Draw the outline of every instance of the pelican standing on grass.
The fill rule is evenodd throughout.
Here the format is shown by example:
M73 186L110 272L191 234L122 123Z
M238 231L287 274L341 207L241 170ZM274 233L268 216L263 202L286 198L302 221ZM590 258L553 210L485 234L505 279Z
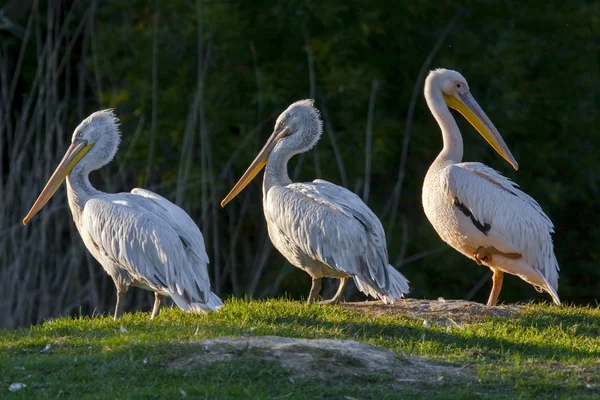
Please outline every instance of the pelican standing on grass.
M287 163L292 156L310 150L322 135L322 122L312 100L301 100L290 105L277 119L273 133L248 169L221 203L223 207L230 201L266 166L263 183L263 206L270 238L274 245L290 263L308 273L312 278L312 285L307 301L309 305L316 300L321 288L321 279L325 277L340 278L340 285L333 298L322 303L338 303L348 278L352 277L360 291L388 303L399 299L409 291L408 282L404 276L389 264L384 230L379 220L358 196L347 189L319 179L309 183L292 183L287 172Z
M112 278L117 288L117 297L114 319L118 319L123 311L127 290L132 285L155 292L155 299L151 319L158 315L162 296L170 296L182 310L195 313L215 311L222 306L222 301L211 291L207 267L209 262L201 232L189 216L180 208L164 198L150 191L137 188L130 193L109 194L96 190L91 184L88 178L89 173L110 163L117 151L120 140L118 120L110 109L93 113L75 129L70 147L23 222L25 225L46 204L66 178L68 201L77 228L88 250Z
M496 171L481 163L471 162L462 163L463 151L463 141L455 120L449 111L449 107L459 111L477 130L500 155L517 170L518 165L498 131L471 95L466 80L460 73L451 70L437 69L429 73L425 83L425 97L432 114L442 129L443 149L427 172L423 188L423 205L426 216L442 239L459 252L472 259L479 265L485 265L493 270L493 285L487 304L491 306L496 305L502 286L504 273L515 274L541 291L549 292L555 304L561 304L557 293L559 265L554 254L551 235L554 231L552 223L535 200L520 190L516 184Z

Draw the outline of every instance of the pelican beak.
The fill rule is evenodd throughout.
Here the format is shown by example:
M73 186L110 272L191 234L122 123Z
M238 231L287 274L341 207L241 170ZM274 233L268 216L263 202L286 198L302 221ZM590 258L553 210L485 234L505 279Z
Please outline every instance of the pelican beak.
M508 163L512 165L515 170L518 170L518 164L508 148L502 137L494 125L481 108L471 94L468 92L463 94L457 94L457 96L448 95L444 94L444 98L448 106L460 112L484 138Z
M26 225L32 217L40 211L55 193L70 172L77 164L89 151L93 146L93 144L89 144L84 140L74 140L65 155L47 183L27 215L23 220L23 224Z
M274 131L267 141L264 146L256 157L243 175L231 190L221 203L221 207L223 207L239 194L262 169L266 165L269 155L279 140L289 134L289 131L286 127L278 131Z

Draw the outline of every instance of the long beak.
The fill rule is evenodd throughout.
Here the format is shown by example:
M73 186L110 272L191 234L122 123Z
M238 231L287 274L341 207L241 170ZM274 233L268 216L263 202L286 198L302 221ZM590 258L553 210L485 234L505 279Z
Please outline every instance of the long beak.
M506 161L512 165L515 170L518 170L518 164L508 148L501 135L470 93L467 93L454 96L444 94L445 100L448 106L460 112L486 140Z
M269 155L277 143L282 137L286 136L290 133L287 128L281 129L283 130L273 132L261 150L246 171L224 199L221 201L221 207L223 207L239 194L262 169L266 165Z
M70 172L77 164L89 151L93 146L93 144L87 144L87 141L83 140L75 140L68 149L65 155L47 183L29 212L23 221L24 226L28 223L30 219L40 211L55 193Z

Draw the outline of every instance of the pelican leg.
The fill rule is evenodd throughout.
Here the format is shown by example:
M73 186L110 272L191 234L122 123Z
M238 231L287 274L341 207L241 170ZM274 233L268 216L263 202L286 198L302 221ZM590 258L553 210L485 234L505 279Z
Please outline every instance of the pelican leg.
M475 262L479 265L483 265L484 262L488 262L488 263L492 261L492 255L499 255L511 259L517 259L521 257L521 254L515 253L505 253L498 250L492 246L487 247L481 246L475 251L474 255Z
M319 302L319 304L338 304L342 295L344 289L348 278L344 277L345 278L340 278L340 284L336 293L331 299Z
M150 319L152 320L159 314L159 310L161 305L162 297L163 296L156 292L155 293L155 300L152 312Z
M118 320L123 313L126 301L126 296L128 288L129 287L125 287L123 288L117 288L117 298L114 316L114 321Z
M493 285L487 304L489 306L495 306L497 303L498 297L502 287L503 282L503 278L504 272L497 269L493 269L493 274L492 279Z
M307 300L307 304L309 305L314 302L315 302L319 295L321 288L322 283L322 279L320 278L312 278L312 283L310 292Z

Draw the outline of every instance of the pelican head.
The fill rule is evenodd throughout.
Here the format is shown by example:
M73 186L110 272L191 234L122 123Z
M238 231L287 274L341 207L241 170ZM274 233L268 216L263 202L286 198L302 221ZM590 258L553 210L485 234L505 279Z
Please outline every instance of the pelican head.
M484 138L516 171L519 165L508 148L501 135L471 94L466 80L459 72L445 69L437 69L430 72L425 83L425 92L427 96L441 91L444 100L447 106L456 110L462 114Z
M322 133L322 123L319 112L314 106L314 100L309 99L298 101L290 105L277 119L274 130L264 146L244 174L221 203L222 208L242 191L249 183L261 170L266 164L270 154L276 152L283 155L288 158L296 154L310 150L318 141Z
M81 122L74 132L71 144L66 153L22 223L26 225L33 216L39 212L50 199L66 178L74 169L78 170L89 171L97 169L105 165L113 159L118 147L120 140L118 121L112 110L102 110L94 113Z

